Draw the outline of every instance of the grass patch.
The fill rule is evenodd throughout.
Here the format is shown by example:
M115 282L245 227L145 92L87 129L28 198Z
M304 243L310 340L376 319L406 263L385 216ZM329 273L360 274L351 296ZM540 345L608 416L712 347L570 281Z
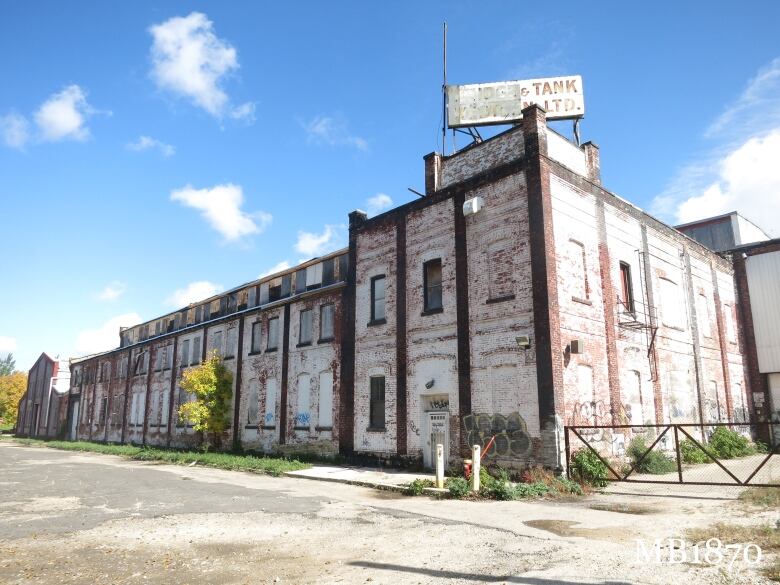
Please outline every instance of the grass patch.
M21 438L14 441L25 445L44 446L67 451L92 452L119 456L140 461L157 461L170 464L187 465L194 463L205 466L228 470L252 472L278 476L285 472L305 469L312 466L296 459L239 454L193 451L186 451L129 445L118 445L79 441L47 441Z
M776 487L758 487L748 489L742 492L739 496L739 500L750 505L763 508L780 509L780 488Z

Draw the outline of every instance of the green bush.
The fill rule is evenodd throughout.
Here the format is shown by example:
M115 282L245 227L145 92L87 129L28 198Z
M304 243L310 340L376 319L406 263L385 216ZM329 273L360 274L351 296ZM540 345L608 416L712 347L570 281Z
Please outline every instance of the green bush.
M425 488L433 487L436 483L431 480L418 478L406 485L404 492L407 495L417 496L422 495Z
M769 448L767 444L760 441L756 441L753 445L755 453L760 454L768 454L769 452Z
M572 455L570 465L571 474L578 482L590 484L596 487L605 487L609 476L609 472L605 464L588 448L576 450Z
M582 496L584 493L581 485L565 477L558 477L553 480L550 490L560 494L568 494Z
M514 498L540 497L549 494L551 490L549 486L543 482L536 482L532 483L521 483L517 485L514 491Z
M729 459L746 456L756 453L756 449L746 437L726 427L721 426L716 429L710 438L709 445L718 458Z
M629 444L626 451L637 471L650 474L664 474L676 471L677 467L676 461L657 450L653 450L649 452L644 437L638 436L632 439Z
M471 487L469 482L464 478L460 477L454 477L448 479L445 485L449 491L450 495L454 498L459 499L466 497L470 492Z
M693 464L699 464L711 462L711 460L699 446L689 439L682 440L679 445L681 457L684 463Z

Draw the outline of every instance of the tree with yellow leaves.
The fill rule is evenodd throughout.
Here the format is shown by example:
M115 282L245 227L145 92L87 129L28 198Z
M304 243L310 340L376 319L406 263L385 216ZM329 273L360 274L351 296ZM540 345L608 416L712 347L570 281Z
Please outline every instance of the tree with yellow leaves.
M0 425L7 427L11 427L15 426L17 419L19 402L27 387L27 374L19 371L0 376Z
M221 445L221 434L229 427L229 412L232 395L233 374L225 366L222 359L217 352L213 351L203 363L184 372L180 385L182 389L195 395L195 400L179 405L178 412L180 419L193 425L193 428L209 440L204 444L205 450L212 446L218 449Z

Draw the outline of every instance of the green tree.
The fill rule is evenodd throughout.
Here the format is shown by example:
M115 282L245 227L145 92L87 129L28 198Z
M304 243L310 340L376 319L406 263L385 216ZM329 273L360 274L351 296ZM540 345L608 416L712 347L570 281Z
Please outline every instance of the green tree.
M12 374L15 370L15 361L11 352L4 358L0 359L0 376L7 376Z
M195 395L195 400L179 406L178 412L179 418L193 425L194 429L202 434L207 440L205 445L206 450L211 446L217 448L221 447L221 434L228 428L229 414L232 395L233 375L225 366L220 356L214 350L202 364L185 372L180 383L182 389Z
M0 424L14 426L17 420L19 402L27 387L27 374L22 372L14 372L10 374L0 376Z

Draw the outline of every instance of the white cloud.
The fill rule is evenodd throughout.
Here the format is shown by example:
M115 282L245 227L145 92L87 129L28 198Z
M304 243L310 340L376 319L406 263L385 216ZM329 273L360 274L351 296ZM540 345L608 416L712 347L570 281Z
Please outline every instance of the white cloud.
M119 333L120 327L130 327L139 323L143 320L137 313L127 313L111 318L98 328L81 331L77 336L75 347L75 351L80 355L97 353L103 351L115 348L119 346Z
M126 144L126 149L137 152L153 149L158 149L165 158L175 155L175 147L158 140L142 134L137 141Z
M364 138L351 134L345 121L339 117L323 116L320 114L307 123L301 124L307 134L307 142L311 144L333 146L348 146L356 148L361 151L369 151L368 143Z
M178 308L186 306L192 303L204 300L224 290L222 284L217 284L207 281L196 281L189 284L184 288L175 290L166 300L167 304Z
M379 193L367 200L367 208L368 214L373 216L393 206L393 202L391 197L383 193Z
M85 91L77 85L70 85L58 93L52 95L43 103L35 114L35 120L44 141L58 141L68 139L82 141L87 139L90 135L89 130L85 125L87 117L96 111L87 103Z
M151 75L159 87L187 98L213 116L220 118L227 112L234 118L247 119L254 116L254 104L243 104L231 110L229 104L230 100L222 86L225 76L239 68L236 49L228 42L215 35L212 21L203 13L193 12L186 17L176 17L150 27L149 31L153 38L151 53L153 66Z
M735 102L725 109L707 129L705 137L714 141L709 153L683 166L662 193L654 199L652 207L654 212L674 223L685 223L733 211L738 211L773 236L780 236L780 167L777 163L780 159L780 57L758 72Z
M286 260L278 263L267 270L261 273L257 278L263 278L270 275L290 268L290 263Z
M736 210L773 235L780 234L780 159L780 128L766 136L752 138L722 159L718 164L718 177L700 193L681 201L676 208L676 219L680 224Z
M323 255L338 249L343 246L343 241L344 227L336 225L326 225L320 234L302 231L298 231L298 238L294 249L309 258Z
M0 354L6 354L15 351L17 347L17 341L15 338L8 336L0 336Z
M763 129L780 127L780 101L778 97L780 93L780 56L764 67L748 82L747 86L738 99L725 110L710 126L707 130L705 136L712 137L722 134L735 134L747 132L751 134L760 133Z
M0 135L2 135L3 142L9 147L19 149L23 149L29 140L29 123L25 117L15 113L11 113L5 116L0 116Z
M113 301L118 299L126 290L126 284L115 280L107 285L99 292L95 296L96 299L100 301Z
M248 213L241 209L244 202L243 192L241 186L230 184L222 184L210 188L196 189L189 185L171 193L171 200L180 202L184 205L199 210L208 223L224 237L226 241L235 241L245 236L261 233L272 220L271 214L262 211L258 212Z
M256 107L253 102L247 102L232 109L230 113L230 117L237 120L242 120L249 124L254 123L256 119L255 115Z

